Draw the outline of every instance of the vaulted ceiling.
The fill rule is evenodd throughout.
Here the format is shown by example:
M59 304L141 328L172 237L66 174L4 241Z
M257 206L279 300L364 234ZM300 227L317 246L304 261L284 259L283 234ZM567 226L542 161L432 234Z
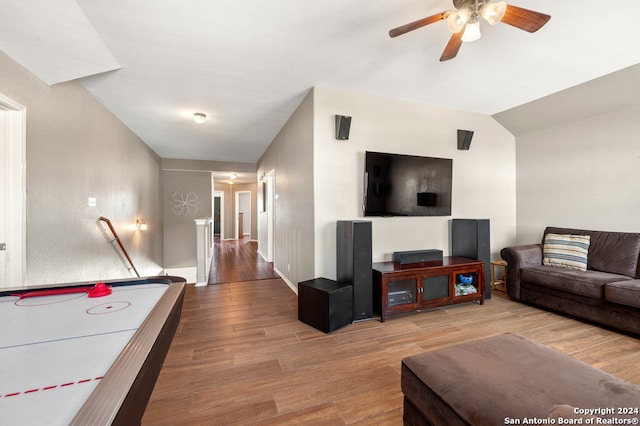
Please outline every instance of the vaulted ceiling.
M439 63L439 58L451 34L443 21L393 39L388 36L389 29L454 7L449 0L187 0L181 1L159 0L0 0L3 22L0 26L0 49L51 85L77 79L101 102L162 157L255 163L308 91L319 86L494 115L507 127L539 109L531 102L640 63L640 3L636 0L601 1L513 0L507 3L552 15L550 22L534 35L501 23L493 27L481 22L482 39L463 45L455 59ZM209 117L205 125L195 125L192 113L201 111ZM569 109L581 107L590 97L572 104L570 92L566 92ZM637 66L627 79L640 81ZM524 112L514 118L508 114L519 109ZM606 93L597 102L608 102Z

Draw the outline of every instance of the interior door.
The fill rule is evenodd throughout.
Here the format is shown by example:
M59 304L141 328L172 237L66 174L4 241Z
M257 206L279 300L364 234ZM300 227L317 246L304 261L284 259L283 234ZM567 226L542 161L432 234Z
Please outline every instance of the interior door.
M243 238L243 236L251 233L251 191L235 191L236 213L236 238L241 239ZM242 227L240 227L238 221L242 218ZM239 229L242 229L243 235L239 235Z
M221 231L220 220L221 216L220 211L221 206L220 197L216 196L214 196L214 209L213 217L214 231L214 235L215 235L219 236Z
M7 183L7 179L6 175L8 171L6 166L7 152L6 146L8 144L5 137L6 131L6 126L5 124L7 113L3 111L0 111L0 156L3 160L2 166L0 169L0 287L7 287L7 267L6 244L6 227L7 223L6 210L7 209L6 205Z
M26 236L25 229L25 162L26 128L25 123L26 115L25 108L0 94L0 288L13 287L19 287L24 285L25 245Z

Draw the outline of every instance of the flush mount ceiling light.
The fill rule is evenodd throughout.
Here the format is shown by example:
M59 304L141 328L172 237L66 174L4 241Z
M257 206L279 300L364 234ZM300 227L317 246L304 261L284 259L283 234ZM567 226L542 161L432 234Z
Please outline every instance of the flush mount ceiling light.
M547 23L551 19L549 15L510 5L503 1L477 0L453 0L454 10L445 11L390 30L389 34L392 38L442 20L446 20L449 30L453 33L439 61L444 61L454 58L464 41L468 42L477 40L481 37L479 16L492 25L502 22L531 33L535 32Z
M202 124L206 122L207 120L207 118L206 114L198 112L197 112L193 114L193 118L196 123L198 124Z

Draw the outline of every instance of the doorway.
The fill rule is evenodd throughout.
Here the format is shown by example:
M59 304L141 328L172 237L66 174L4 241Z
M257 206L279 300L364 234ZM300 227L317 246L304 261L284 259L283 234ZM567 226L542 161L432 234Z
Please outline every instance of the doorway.
M12 100L0 94L0 195L0 224L0 288L24 286L24 280L26 260L25 242L26 238L26 179L25 175L26 127L26 108Z
M224 191L214 191L213 216L213 229L214 241L220 241L224 240Z
M251 225L252 221L251 206L251 191L237 191L235 194L235 210L236 214L235 231L237 239L242 239L246 235L251 235Z

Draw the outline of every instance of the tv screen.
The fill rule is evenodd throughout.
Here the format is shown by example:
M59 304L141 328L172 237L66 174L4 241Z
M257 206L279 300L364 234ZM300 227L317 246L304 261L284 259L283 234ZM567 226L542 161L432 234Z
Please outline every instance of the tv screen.
M426 157L366 151L365 162L364 216L451 216L452 182L452 159Z

